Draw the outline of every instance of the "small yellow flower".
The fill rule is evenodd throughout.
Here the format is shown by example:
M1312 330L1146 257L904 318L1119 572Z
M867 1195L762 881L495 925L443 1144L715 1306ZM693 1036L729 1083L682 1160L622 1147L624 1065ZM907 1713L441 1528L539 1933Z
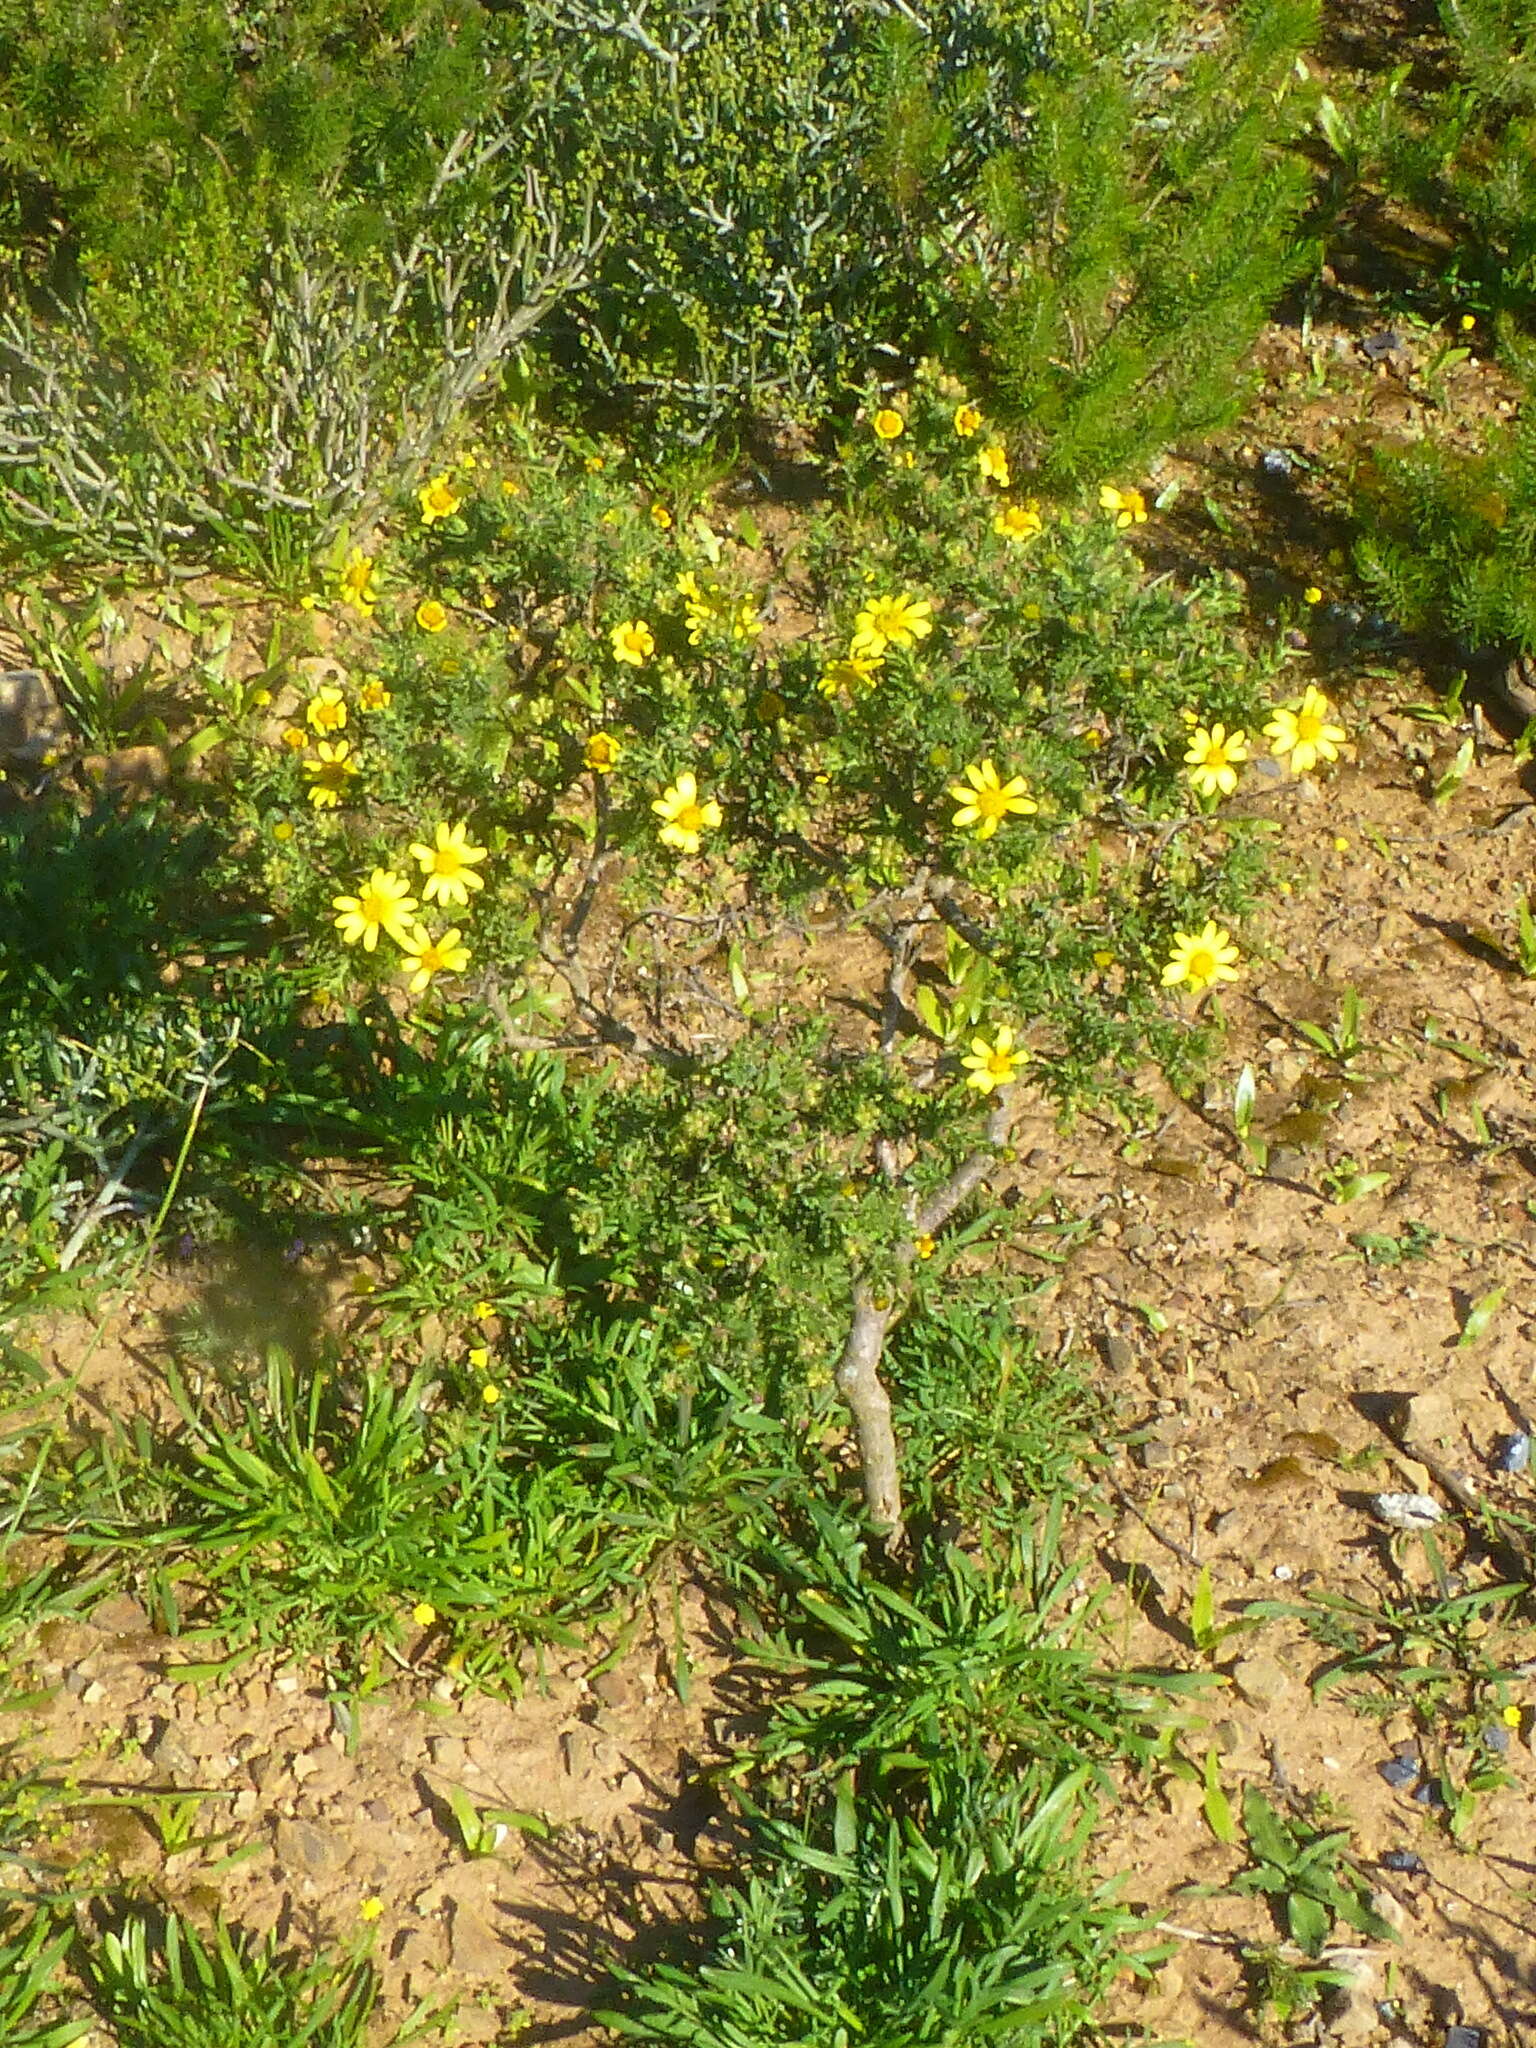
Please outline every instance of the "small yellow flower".
M1193 992L1198 993L1218 982L1233 982L1239 978L1239 950L1231 941L1229 932L1210 921L1196 934L1176 933L1172 952L1160 978L1165 988L1187 983Z
M361 711L370 712L387 709L392 702L392 693L379 678L370 676L364 679L358 691L358 704Z
M504 478L500 484L501 493L505 496L511 497L520 495L520 486L514 479Z
M306 720L315 733L322 735L338 732L347 724L347 707L341 690L333 686L326 686L317 691L306 706Z
M649 509L649 517L658 530L665 532L673 526L673 518L667 507L659 502L654 502Z
M482 1322L495 1319L496 1308L489 1300L481 1299L475 1303L472 1309L472 1314L475 1319Z
M377 1896L370 1896L362 1901L359 1907L359 1918L367 1924L378 1920L384 1912L383 1900Z
M375 569L375 560L354 546L350 553L340 578L340 595L343 602L351 606L363 617L372 617L378 600L372 581Z
M466 824L450 826L440 823L435 829L435 845L413 844L409 851L423 871L423 897L445 907L469 905L469 892L484 887L483 878L472 871L488 857L488 849L471 844Z
M613 628L610 635L612 654L617 661L640 668L655 651L654 635L645 620L626 620Z
M1476 326L1476 316L1470 313L1464 313L1460 319L1460 327L1463 332L1471 332Z
M1304 603L1310 607L1322 603L1324 593L1320 587L1315 585L1309 585L1303 590L1302 597Z
M430 1603L423 1601L415 1604L411 1611L411 1617L414 1623L421 1627L429 1627L435 1624L437 1617L436 1610Z
M309 799L316 808L338 808L349 781L360 774L359 765L351 758L350 743L344 738L334 742L319 741L314 760L307 759L301 764L304 775L310 779Z
M1044 530L1037 500L1029 500L1022 504L1009 504L1002 508L993 520L993 532L1011 541L1026 541L1039 535Z
M1098 499L1099 507L1114 514L1114 527L1122 530L1146 521L1147 509L1143 494L1137 489L1122 491L1108 483L1100 488Z
M979 410L967 401L957 407L953 416L953 430L959 438L968 439L976 434L982 423L982 416Z
M732 617L731 630L733 639L738 641L755 639L764 631L764 623L753 600L749 597L743 597L737 601Z
M393 870L375 868L356 894L333 897L333 908L340 913L333 922L347 945L361 943L366 952L375 951L381 930L398 944L407 945L410 929L410 914L417 909L417 901L409 892L409 883Z
M302 728L290 725L284 729L281 735L281 743L293 752L301 752L308 744L307 736Z
M1032 815L1038 812L1039 804L1029 795L1025 779L1016 775L1003 784L992 761L988 759L965 767L966 783L949 786L949 794L962 807L953 815L952 824L957 829L975 828L978 840L986 840L995 834L1000 824L1010 815Z
M1519 1705L1511 1703L1506 1705L1501 1709L1500 1718L1503 1724L1513 1729L1517 1729L1522 1725L1523 1715L1523 1710Z
M602 456L593 454L586 457L584 467L589 474L599 474L605 467L605 462Z
M265 688L259 688L252 692L251 702L254 707L264 709L270 706L272 701L271 692Z
M914 1249L917 1257L922 1260L927 1260L933 1256L937 1248L937 1240L929 1234L921 1234L914 1241Z
M1007 489L1012 481L1006 449L1001 443L991 443L980 450L977 457L978 467L982 478L993 482L1003 489Z
M902 594L872 598L857 614L850 650L852 657L882 658L888 648L909 649L932 632L933 608L931 601Z
M495 1383L487 1381L481 1388L481 1400L484 1405L492 1406L499 1402L501 1395L499 1387Z
M1339 834L1334 836L1332 843L1334 850L1339 853L1350 851L1351 841L1346 835Z
M1262 729L1276 757L1287 758L1292 773L1299 776L1308 772L1319 760L1334 761L1347 736L1344 728L1333 722L1333 707L1324 692L1309 684L1296 706L1277 708Z
M460 508L462 500L452 489L446 472L431 479L418 493L423 523L429 525L436 521L452 517Z
M483 1371L489 1369L490 1352L488 1347L482 1346L476 1346L469 1349L467 1353L468 1362L474 1369Z
M1198 725L1191 734L1189 747L1184 758L1192 785L1201 796L1232 795L1238 784L1238 765L1249 758L1246 733L1239 729L1230 733L1219 723L1208 729Z
M658 832L661 842L689 855L698 853L702 831L717 828L722 822L723 814L720 805L713 798L700 801L695 775L690 771L683 771L650 808L663 821Z
M1101 971L1107 970L1115 965L1115 955L1109 950L1098 950L1093 955L1093 964Z
M873 431L878 439L888 442L896 439L905 431L905 421L900 413L890 408L882 408L875 413L871 423Z
M422 601L415 611L415 622L422 631L433 634L441 633L448 625L448 614L444 606L433 597Z
M1002 1024L997 1029L991 1042L980 1036L972 1039L970 1052L962 1057L961 1065L966 1071L967 1084L986 1094L997 1088L1011 1083L1030 1056L1027 1048L1016 1045L1013 1028Z
M433 941L421 925L414 925L403 943L402 965L410 977L408 988L412 995L422 994L437 973L461 973L470 961L470 950L460 942L461 934L458 928L450 928Z
M883 664L881 658L851 656L830 661L819 679L817 687L822 694L830 698L845 690L855 695L859 690L871 688L877 683Z
M623 749L621 743L606 731L600 731L591 735L586 742L584 752L584 764L588 770L600 775L610 774L621 756Z
M280 843L286 843L294 837L294 827L291 821L284 819L279 819L272 827L272 837Z

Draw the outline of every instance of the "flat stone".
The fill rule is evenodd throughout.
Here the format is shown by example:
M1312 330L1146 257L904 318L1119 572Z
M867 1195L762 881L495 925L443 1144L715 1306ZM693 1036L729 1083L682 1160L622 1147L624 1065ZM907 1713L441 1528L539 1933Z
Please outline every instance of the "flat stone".
M167 1724L145 1751L147 1760L160 1775L167 1778L179 1788L197 1783L201 1767L174 1724Z
M136 797L147 795L164 787L169 778L169 760L163 749L153 744L116 749L111 755L91 754L84 757L81 764L86 773L103 789Z
M141 1603L125 1592L109 1596L97 1605L90 1617L93 1626L106 1633L116 1635L138 1635L149 1631L149 1623L147 1614Z
M1236 1690L1247 1703L1257 1708L1276 1704L1291 1692L1293 1682L1290 1675L1275 1657L1262 1655L1238 1660L1232 1668L1231 1675Z
M510 1951L491 1925L469 1906L459 1902L453 1908L450 1935L450 1959L453 1967L469 1976L490 1977L506 1975L512 1958Z
M462 1773L466 1760L465 1741L456 1735L436 1735L429 1738L427 1746L432 1763L440 1770Z
M274 1832L274 1848L279 1864L288 1872L298 1871L317 1876L326 1876L338 1870L345 1864L349 1851L333 1831L311 1822L300 1820L279 1820Z

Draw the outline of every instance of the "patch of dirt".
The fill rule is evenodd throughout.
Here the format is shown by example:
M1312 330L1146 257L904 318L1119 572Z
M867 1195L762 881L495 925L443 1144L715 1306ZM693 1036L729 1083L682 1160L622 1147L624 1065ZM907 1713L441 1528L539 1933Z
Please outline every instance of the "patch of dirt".
M418 2002L459 2001L460 2039L494 2039L519 2012L540 2037L581 2038L613 1954L637 1961L698 1914L701 1873L726 1860L727 1827L702 1776L727 1731L713 1684L722 1662L702 1600L685 1593L682 1614L696 1657L686 1705L668 1682L660 1644L590 1676L592 1655L529 1670L521 1699L494 1700L409 1668L354 1709L333 1705L316 1670L257 1658L222 1682L178 1682L194 1648L154 1633L139 1602L122 1593L104 1601L87 1623L46 1623L32 1664L12 1671L14 1684L47 1695L23 1735L36 1758L66 1760L76 1826L43 1852L97 1884L148 1883L168 1906L206 1923L217 1908L232 1923L298 1944L351 1943L379 1901L375 1930L385 2019L400 2020ZM508 1823L495 1853L467 1856L451 1800L456 1791L478 1812L506 1810L540 1823L532 1832Z

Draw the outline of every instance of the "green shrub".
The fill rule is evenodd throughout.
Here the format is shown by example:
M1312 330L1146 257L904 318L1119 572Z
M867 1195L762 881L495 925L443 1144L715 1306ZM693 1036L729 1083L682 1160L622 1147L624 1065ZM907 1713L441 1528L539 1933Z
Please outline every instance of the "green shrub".
M210 558L286 588L345 526L362 527L406 477L431 466L534 329L554 316L549 359L585 394L638 411L657 446L769 410L817 421L875 371L898 372L927 347L964 348L994 377L1000 404L1027 425L1041 472L1060 480L1104 471L1224 416L1238 387L1236 361L1302 253L1293 233L1305 176L1276 154L1292 128L1286 73L1311 22L1304 0L1254 5L1210 52L1190 43L1172 0L1144 0L1082 18L1057 0L857 10L824 0L788 12L750 0L651 9L643 28L596 19L580 0L547 11L463 12L440 0L242 16L159 0L126 23L102 3L8 0L0 24L0 223L9 230L13 283L0 325L0 473L12 542L44 557Z
M1110 9L1089 36L1061 37L1058 59L1027 82L1029 121L1022 140L989 157L979 185L985 217L981 261L969 271L964 316L1000 411L1020 426L1031 464L1050 485L1102 478L1234 419L1251 385L1244 358L1286 286L1318 257L1298 227L1311 190L1311 173L1290 145L1304 125L1310 97L1298 82L1297 61L1317 28L1313 0L1257 0L1236 10L1218 33L1197 38L1157 0Z

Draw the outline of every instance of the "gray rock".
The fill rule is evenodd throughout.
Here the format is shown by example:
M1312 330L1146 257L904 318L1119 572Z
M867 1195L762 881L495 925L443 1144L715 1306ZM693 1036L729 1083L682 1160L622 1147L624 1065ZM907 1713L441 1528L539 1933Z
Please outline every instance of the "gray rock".
M158 1773L180 1788L194 1785L199 1778L201 1766L173 1724L166 1724L146 1751L146 1759Z
M0 756L38 766L48 753L61 747L68 738L68 724L53 683L40 671L31 669L0 672Z
M582 1725L577 1725L564 1730L560 1737L561 1752L567 1774L573 1777L582 1777L590 1774L595 1764L596 1739L592 1730Z
M300 1820L279 1820L274 1831L274 1848L278 1862L286 1872L299 1872L315 1876L327 1876L337 1871L347 1862L349 1847L331 1830L311 1822Z
M631 1687L628 1679L621 1671L609 1669L598 1673L591 1681L591 1690L604 1707L619 1708L627 1704L631 1697Z

